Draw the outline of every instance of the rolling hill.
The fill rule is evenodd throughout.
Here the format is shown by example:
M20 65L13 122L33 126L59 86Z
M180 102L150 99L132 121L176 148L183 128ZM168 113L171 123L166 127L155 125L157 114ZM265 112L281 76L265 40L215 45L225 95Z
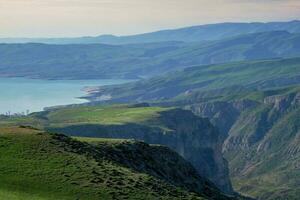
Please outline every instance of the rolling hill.
M212 184L198 175L195 169L180 156L166 147L146 144L138 141L122 140L72 138L62 135L46 133L42 131L26 127L0 126L0 176L1 180L0 191L0 199L22 200L75 199L225 199L234 199L225 196Z

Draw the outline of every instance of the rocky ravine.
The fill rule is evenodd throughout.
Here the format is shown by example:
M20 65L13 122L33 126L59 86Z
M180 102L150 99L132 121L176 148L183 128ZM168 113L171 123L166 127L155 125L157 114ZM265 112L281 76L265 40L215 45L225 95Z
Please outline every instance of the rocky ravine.
M210 118L211 122L217 126L226 140L223 146L223 151L229 162L231 176L236 189L240 192L253 196L259 199L296 199L300 194L299 186L300 174L300 95L300 91L296 91L273 95L267 95L261 101L247 100L238 100L223 102L217 102L197 104L185 107L198 115Z

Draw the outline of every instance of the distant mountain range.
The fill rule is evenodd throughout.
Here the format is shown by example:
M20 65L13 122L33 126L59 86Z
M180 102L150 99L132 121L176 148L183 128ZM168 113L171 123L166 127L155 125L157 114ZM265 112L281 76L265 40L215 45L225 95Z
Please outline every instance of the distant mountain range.
M26 44L0 44L0 76L5 77L19 76L23 77L49 79L82 79L117 78L131 78L135 79L143 77L149 77L192 66L196 66L246 60L275 58L300 56L300 34L283 31L272 31L268 32L255 33L238 36L216 41L204 42L167 42L140 44L116 45L92 44L78 44L60 45L38 44L34 43Z
M0 39L0 43L28 43L32 42L36 43L59 44L90 44L95 43L112 44L116 45L117 44L145 43L172 41L193 42L206 41L219 40L230 37L246 34L270 31L287 31L291 33L300 33L300 21L296 20L288 22L252 23L230 23L210 24L177 29L171 30L165 30L154 32L142 34L127 36L102 35L95 37L62 38L4 38Z

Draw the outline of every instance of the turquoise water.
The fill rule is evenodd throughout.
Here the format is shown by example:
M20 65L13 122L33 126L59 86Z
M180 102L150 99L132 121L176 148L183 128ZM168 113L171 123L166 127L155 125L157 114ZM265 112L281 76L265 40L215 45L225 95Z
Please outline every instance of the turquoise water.
M60 105L66 105L68 104L83 103L87 101L85 100L77 98L86 95L86 94L82 89L87 86L98 86L118 84L129 82L129 80L108 80L110 79L104 80L40 80L20 78L0 78L0 114L3 114L9 111L12 113L19 113L28 111L31 112L41 111L45 107Z

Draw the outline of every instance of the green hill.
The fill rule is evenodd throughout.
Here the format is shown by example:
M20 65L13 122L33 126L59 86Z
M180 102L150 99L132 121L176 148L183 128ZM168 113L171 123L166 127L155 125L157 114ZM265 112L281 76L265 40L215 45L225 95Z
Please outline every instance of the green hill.
M23 127L1 126L0 131L0 199L7 199L38 200L67 199L163 199L230 199L219 192L211 183L200 177L192 166L174 152L163 146L155 146L135 141L122 140L71 138L61 135L45 133L41 131Z
M141 140L151 144L158 144L167 146L181 155L195 167L200 175L209 179L225 192L232 194L233 192L228 174L227 163L222 156L221 147L224 139L215 128L211 125L207 119L203 119L196 116L189 111L178 109L155 107L150 107L143 104L139 105L122 105L100 106L82 106L56 109L38 113L34 113L27 117L19 117L2 120L2 124L14 124L38 127L52 132L65 134L71 136L83 137L104 138L132 139Z

